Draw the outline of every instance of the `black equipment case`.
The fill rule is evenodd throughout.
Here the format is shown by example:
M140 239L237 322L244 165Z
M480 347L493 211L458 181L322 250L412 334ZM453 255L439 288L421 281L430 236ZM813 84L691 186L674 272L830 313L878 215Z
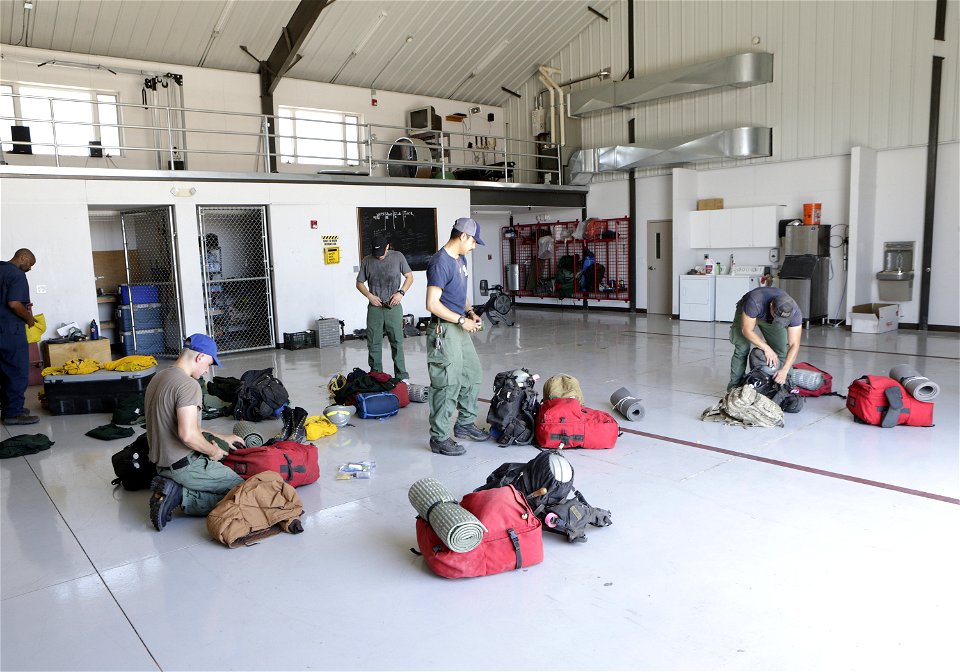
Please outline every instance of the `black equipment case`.
M75 374L44 376L44 392L49 411L53 415L81 414L114 411L118 400L133 394L143 393L158 368L154 366L143 370L131 372L122 372L101 370L90 374Z

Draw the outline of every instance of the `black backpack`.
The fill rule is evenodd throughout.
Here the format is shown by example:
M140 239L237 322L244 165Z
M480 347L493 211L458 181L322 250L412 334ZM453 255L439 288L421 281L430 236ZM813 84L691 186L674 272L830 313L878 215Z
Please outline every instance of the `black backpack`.
M156 467L149 459L149 450L146 433L139 436L135 441L112 456L113 469L117 477L112 482L112 486L121 485L125 490L132 491L150 488L153 479L157 474Z
M495 377L493 386L494 392L486 419L491 428L491 433L497 438L499 446L507 446L512 444L525 445L532 443L539 402L534 388L536 381L527 369L520 369L528 375L521 384L515 376L515 370L498 373Z
M757 392L771 399L786 413L798 413L802 410L804 403L803 397L793 392L785 385L776 383L772 376L759 368L755 368L744 376L742 384L755 388Z
M276 411L289 402L289 396L281 381L274 376L272 367L261 370L249 370L241 376L241 386L238 392L233 412L235 420L244 420L258 422L274 416Z
M574 469L559 450L544 450L528 463L504 463L488 476L485 484L475 491L512 485L525 495L534 513L543 522L545 530L566 536L569 542L586 542L585 529L587 525L602 527L612 524L610 511L590 506L580 492L575 489L573 481Z

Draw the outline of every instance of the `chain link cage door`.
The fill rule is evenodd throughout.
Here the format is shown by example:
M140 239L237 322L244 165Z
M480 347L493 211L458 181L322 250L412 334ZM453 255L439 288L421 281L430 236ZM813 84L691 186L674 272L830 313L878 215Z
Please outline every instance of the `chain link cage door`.
M180 288L175 249L175 234L172 210L169 206L120 212L129 302L118 307L117 322L123 354L153 355L163 357L177 357L184 339Z
M261 206L217 207L199 206L198 211L200 226L200 243L207 331L215 340L221 353L235 352L275 347L275 335L267 233L266 208Z

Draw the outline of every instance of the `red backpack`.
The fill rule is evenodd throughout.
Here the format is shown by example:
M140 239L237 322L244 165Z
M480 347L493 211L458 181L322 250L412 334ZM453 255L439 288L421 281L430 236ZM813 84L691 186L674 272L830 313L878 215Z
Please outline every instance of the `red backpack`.
M279 473L284 481L295 487L315 482L319 479L320 473L317 447L311 444L302 444L292 441L281 441L274 444L233 450L223 459L223 464L229 467L245 480L261 472L270 471Z
M543 547L541 522L534 514L525 497L512 485L465 494L460 505L475 515L487 529L480 544L472 550L465 553L454 552L445 546L427 521L418 516L415 521L419 550L430 569L440 576L448 578L461 578L482 576L514 570L540 563L543 559Z
M924 426L932 426L934 404L917 400L897 381L889 377L868 375L857 379L849 386L846 404L849 411L853 414L856 421L872 425L890 427L897 425ZM902 406L896 416L888 416L891 406L887 393L888 388L894 388L892 396L901 400Z
M566 448L606 449L613 448L620 433L619 426L613 416L603 411L583 407L578 400L573 398L554 398L542 402L539 407L534 435L537 445L542 448Z
M806 362L795 362L792 368L821 374L823 379L822 384L816 389L808 389L798 386L794 386L800 395L806 397L833 396L838 396L842 398L844 396L832 391L832 375Z

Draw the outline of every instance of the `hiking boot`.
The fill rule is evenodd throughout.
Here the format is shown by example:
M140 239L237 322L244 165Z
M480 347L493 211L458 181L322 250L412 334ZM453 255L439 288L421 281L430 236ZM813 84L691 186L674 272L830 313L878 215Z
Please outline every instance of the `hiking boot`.
M290 414L291 424L292 430L286 439L303 444L306 440L305 421L308 416L308 412L301 407L295 407Z
M274 437L279 441L288 440L290 437L294 429L293 419L294 415L294 411L288 406L284 406L281 412L281 417L283 425L281 431Z
M454 456L459 456L464 454L466 450L463 446L455 441L451 438L448 438L442 441L439 441L432 437L430 439L430 447L433 452L441 455Z
M465 425L455 424L454 431L454 437L461 439L465 439L480 442L488 440L491 437L489 431L482 429L471 423L472 424Z
M19 425L24 425L35 424L39 422L39 416L30 415L27 411L23 411L22 413L16 416L4 418L2 422L3 424L8 426Z
M151 484L152 494L150 501L150 519L155 528L160 532L171 519L174 509L182 504L182 486L171 479L156 475Z

